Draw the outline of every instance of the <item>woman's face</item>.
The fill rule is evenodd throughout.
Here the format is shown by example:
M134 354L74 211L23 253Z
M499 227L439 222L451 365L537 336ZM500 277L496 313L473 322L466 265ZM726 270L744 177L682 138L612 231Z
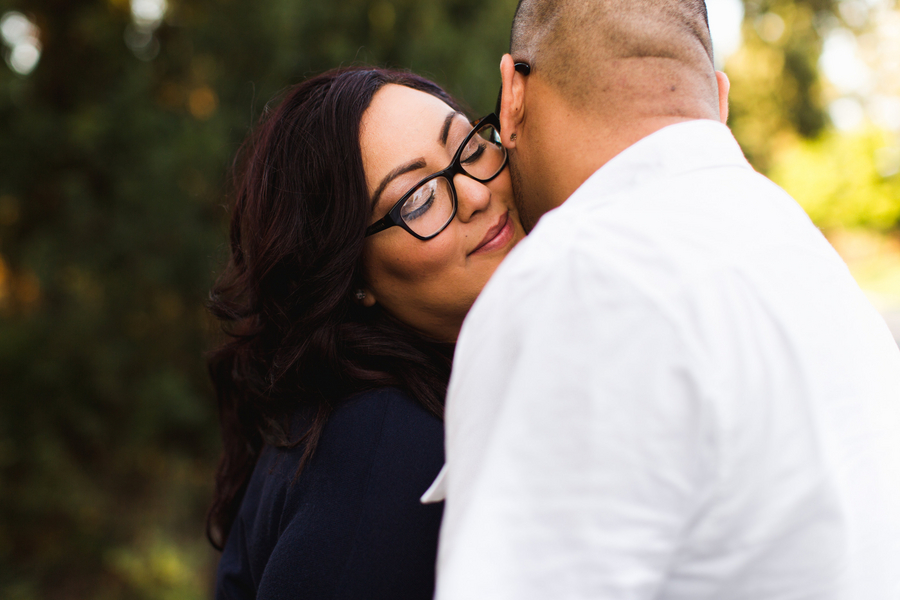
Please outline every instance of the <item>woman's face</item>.
M419 240L401 227L395 226L367 237L364 253L366 284L364 304L370 306L377 303L404 322L434 338L445 341L455 341L466 313L500 262L524 234L513 204L509 168L487 183L480 183L460 173L452 179L457 192L458 210L456 216L440 234L427 241ZM375 94L361 121L360 141L364 168L370 197L389 179L375 201L369 224L382 219L400 198L423 178L447 167L471 127L466 117L432 95L403 86L388 83Z

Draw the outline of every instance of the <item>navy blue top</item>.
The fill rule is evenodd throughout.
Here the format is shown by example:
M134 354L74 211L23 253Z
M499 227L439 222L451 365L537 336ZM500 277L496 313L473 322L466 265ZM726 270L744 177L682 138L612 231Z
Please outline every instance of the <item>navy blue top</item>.
M422 505L418 500L437 475L443 463L443 423L395 388L386 388L361 394L342 403L330 416L312 459L297 479L293 481L302 449L263 448L218 565L216 600L350 599L430 600L433 596L437 540L443 505Z

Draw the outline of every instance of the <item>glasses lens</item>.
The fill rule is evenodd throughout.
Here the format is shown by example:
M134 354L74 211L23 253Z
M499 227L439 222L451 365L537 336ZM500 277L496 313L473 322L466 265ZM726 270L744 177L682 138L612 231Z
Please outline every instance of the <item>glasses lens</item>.
M506 155L506 150L502 145L498 131L491 125L482 125L470 139L460 157L460 163L464 171L472 178L483 181L493 178L503 168Z
M440 232L452 218L453 208L452 192L448 181L443 177L436 177L416 188L401 207L401 219L418 235L428 237Z

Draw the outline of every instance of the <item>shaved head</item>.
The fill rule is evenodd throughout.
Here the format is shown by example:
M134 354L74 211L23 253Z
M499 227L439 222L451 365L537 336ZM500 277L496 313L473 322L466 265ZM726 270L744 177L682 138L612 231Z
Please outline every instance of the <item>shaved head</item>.
M526 60L563 94L575 103L583 103L596 94L598 85L604 87L604 77L608 77L610 63L643 58L655 59L653 68L660 77L665 77L667 70L689 70L714 78L711 40L704 0L520 0L512 26L510 53L518 60Z

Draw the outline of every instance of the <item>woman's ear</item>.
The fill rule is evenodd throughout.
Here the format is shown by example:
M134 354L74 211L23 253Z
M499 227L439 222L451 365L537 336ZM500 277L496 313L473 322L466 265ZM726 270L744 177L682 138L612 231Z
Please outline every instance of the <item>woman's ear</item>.
M501 58L500 69L502 82L499 120L500 120L501 139L506 148L511 149L515 147L521 134L521 126L524 119L524 93L526 82L526 77L515 70L515 63L510 54L506 54Z
M364 288L357 288L354 292L354 300L360 305L364 307L369 308L375 305L377 300L371 290Z

